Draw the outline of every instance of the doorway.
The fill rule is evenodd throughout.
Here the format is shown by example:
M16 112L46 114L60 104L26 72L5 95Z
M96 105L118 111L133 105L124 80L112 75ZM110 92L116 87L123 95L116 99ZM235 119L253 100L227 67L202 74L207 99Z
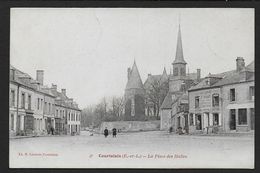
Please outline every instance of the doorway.
M177 119L177 124L178 122L177 127L177 128L181 127L181 121L180 117L181 119L180 115Z
M236 130L236 110L235 109L231 109L230 112L230 130Z
M254 108L250 108L250 114L251 126L251 130L254 130L255 128L255 112Z
M201 115L202 114L196 114L196 130L201 130L202 128Z

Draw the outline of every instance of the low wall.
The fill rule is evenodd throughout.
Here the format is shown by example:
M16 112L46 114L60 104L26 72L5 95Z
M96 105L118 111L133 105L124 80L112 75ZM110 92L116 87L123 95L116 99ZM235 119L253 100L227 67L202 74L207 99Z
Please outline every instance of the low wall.
M121 132L131 132L142 131L146 131L159 130L160 128L160 120L156 120L152 121L121 121L107 122L103 122L100 127L100 133L103 133L104 130L107 126L107 129L111 132L112 129L115 128Z

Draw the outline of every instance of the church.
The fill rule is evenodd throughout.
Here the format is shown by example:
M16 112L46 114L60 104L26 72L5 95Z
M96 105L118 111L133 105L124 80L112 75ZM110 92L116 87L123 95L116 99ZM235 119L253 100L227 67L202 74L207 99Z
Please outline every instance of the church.
M138 121L151 120L161 120L160 127L161 130L167 130L171 127L185 127L186 118L186 114L188 114L188 97L187 90L192 86L196 84L200 81L200 76L201 70L198 68L196 73L186 73L186 67L187 63L184 58L183 50L182 46L181 29L179 24L178 30L177 45L175 58L172 64L172 68L169 75L164 67L162 74L158 75L153 75L149 74L145 82L143 84L135 61L133 66L127 70L128 76L127 86L126 84L124 99L125 97L125 115L124 120L134 120Z

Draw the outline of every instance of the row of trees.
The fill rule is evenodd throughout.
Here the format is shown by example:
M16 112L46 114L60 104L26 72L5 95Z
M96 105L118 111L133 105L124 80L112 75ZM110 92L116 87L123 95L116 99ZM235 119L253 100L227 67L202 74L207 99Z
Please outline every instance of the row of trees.
M98 104L93 106L93 105L83 109L82 112L82 116L81 121L82 127L97 127L104 121L117 121L122 120L123 116L124 103L123 102L123 97L104 97Z
M115 97L104 97L99 103L95 105L89 106L82 110L81 126L84 127L97 127L104 121L118 121L123 120L124 116L124 98L122 97L117 97L113 96ZM149 85L149 87L145 88L145 95L143 99L145 100L143 104L138 103L138 106L146 107L147 109L147 115L144 120L155 120L155 119L159 120L159 110L162 103L169 90L169 81L167 80L153 80ZM129 110L131 106L131 102L129 106Z

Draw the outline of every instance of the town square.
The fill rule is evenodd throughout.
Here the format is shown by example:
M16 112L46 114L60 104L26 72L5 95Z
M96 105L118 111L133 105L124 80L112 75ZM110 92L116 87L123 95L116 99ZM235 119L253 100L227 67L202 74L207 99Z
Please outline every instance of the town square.
M11 31L9 94L9 166L13 168L250 168L254 168L255 105L254 15L254 9L177 9L173 8L157 9L114 8L64 9L12 8L11 13Z
M215 135L213 136L198 136L169 134L161 131L137 132L118 134L117 138L113 138L110 134L107 139L101 134L95 134L91 137L87 131L82 131L80 136L60 136L56 137L52 136L17 139L10 139L10 167L14 162L17 167L28 168L33 164L38 168L84 168L88 167L93 168L170 168L198 168L205 167L212 168L218 165L218 168L225 168L236 167L240 168L252 166L252 159L254 159L254 141L253 134L242 134L222 136ZM167 155L172 155L172 157L167 158ZM19 153L24 155L19 157Z

